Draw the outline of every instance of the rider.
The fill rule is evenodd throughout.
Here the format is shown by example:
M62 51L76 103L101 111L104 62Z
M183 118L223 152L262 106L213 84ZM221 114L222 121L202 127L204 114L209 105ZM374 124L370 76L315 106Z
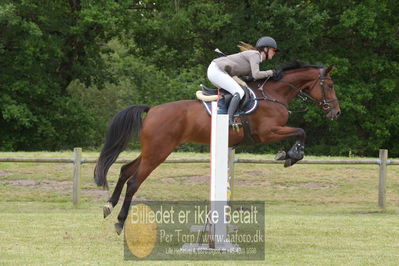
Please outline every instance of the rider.
M233 95L228 108L229 124L234 127L239 126L233 121L233 116L237 108L240 101L244 97L244 92L240 85L231 76L251 76L255 79L259 79L272 77L274 73L273 70L260 71L259 64L264 60L271 60L277 51L277 43L272 37L264 36L258 40L255 47L244 43L247 47L243 49L244 51L234 54L214 59L209 66L207 71L207 75L212 84L227 91Z

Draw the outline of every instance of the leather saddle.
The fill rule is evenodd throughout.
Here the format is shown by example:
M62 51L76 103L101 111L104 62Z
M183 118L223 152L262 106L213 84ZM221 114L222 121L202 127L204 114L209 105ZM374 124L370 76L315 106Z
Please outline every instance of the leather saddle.
M227 110L233 95L231 94L227 91L223 89L213 89L201 84L202 94L206 96L216 96L220 94L219 103L220 101L220 108L225 109ZM246 86L244 86L240 85L244 91L244 96L241 100L238 108L237 109L236 113L239 113L248 111L249 110L245 107L248 107L249 103L254 100L254 97L252 96L253 92L251 93L250 89Z

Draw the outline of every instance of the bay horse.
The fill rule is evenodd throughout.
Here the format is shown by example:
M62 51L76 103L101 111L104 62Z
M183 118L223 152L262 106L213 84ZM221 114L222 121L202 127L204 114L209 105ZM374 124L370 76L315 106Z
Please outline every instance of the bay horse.
M119 213L115 229L120 235L128 214L132 198L143 182L155 168L161 164L178 145L187 142L210 144L211 119L199 100L182 100L154 106L139 105L131 106L115 115L108 128L104 144L97 162L94 172L95 183L107 189L108 185L106 176L109 169L119 155L126 147L132 137L138 137L141 145L141 154L133 161L121 167L120 175L113 193L103 208L104 218L108 216L118 202L123 186L127 181L127 188L124 202ZM282 159L292 160L291 165L304 157L305 138L305 131L301 128L285 127L289 117L288 105L293 98L301 94L306 96L321 108L329 119L337 119L341 113L338 100L336 97L332 81L329 74L333 67L312 66L296 60L294 64L284 66L275 79L266 82L265 80L248 82L248 86L253 89L259 102L258 108L247 117L252 138L258 143L268 143L282 140L289 137L296 137L297 141ZM229 136L229 147L239 144L244 138L243 128L238 131L230 129Z

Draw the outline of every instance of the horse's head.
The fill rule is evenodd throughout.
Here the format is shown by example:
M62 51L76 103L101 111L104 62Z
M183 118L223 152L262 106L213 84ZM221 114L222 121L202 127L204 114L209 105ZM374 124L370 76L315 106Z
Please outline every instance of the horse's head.
M319 75L316 79L305 84L302 89L300 93L303 94L321 108L326 114L327 118L334 120L340 116L341 112L338 100L336 96L332 80L329 75L334 66L329 66L328 68L319 68Z

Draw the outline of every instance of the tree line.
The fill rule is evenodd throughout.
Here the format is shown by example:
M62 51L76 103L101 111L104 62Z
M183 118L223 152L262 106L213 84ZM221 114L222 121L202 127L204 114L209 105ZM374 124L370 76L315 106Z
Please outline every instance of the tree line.
M399 2L387 0L347 1L324 1L200 0L151 1L73 0L40 1L3 0L0 7L0 150L51 150L70 149L76 146L96 149L101 146L107 124L115 113L130 105L139 104L155 105L182 99L194 99L199 83L207 83L206 68L216 55L213 51L216 47L228 54L238 52L237 44L242 41L254 44L259 37L267 35L275 38L281 51L273 60L261 64L263 69L277 68L280 64L295 59L326 66L332 64L336 66L331 75L343 114L337 121L328 121L317 107L296 100L290 108L299 110L309 106L308 112L292 114L288 125L302 127L307 131L307 151L313 154L375 156L378 148L388 148L391 156L399 156L399 96L398 74L399 70L399 17ZM291 142L245 147L240 150L252 152L270 152L289 145ZM199 151L207 148L199 145L184 145L179 149Z

